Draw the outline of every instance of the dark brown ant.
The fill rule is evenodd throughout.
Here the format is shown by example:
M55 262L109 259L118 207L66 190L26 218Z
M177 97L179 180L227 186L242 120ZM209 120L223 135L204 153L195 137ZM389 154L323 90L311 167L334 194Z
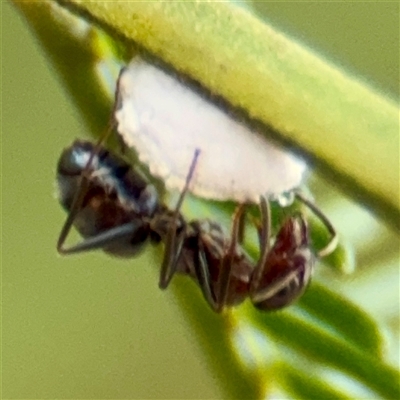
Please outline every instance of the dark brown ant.
M244 226L244 205L239 206L234 214L230 238L226 237L220 225L208 219L186 222L179 212L194 172L199 152L195 154L176 208L173 212L160 203L156 190L125 161L102 147L88 142L76 141L72 146L64 150L58 164L58 182L60 189L60 201L69 214L60 234L57 246L59 253L68 254L101 248L116 256L134 256L148 238L156 242L165 241L165 250L160 275L159 285L163 290L168 286L174 274L179 273L191 276L199 285L206 300L214 311L221 312L225 306L229 307L240 303L249 297L256 307L263 310L275 310L289 305L301 296L310 281L315 261L333 251L337 237L334 228L318 208L297 192L296 197L309 207L324 223L332 237L328 245L316 254L311 251L307 224L305 218L300 214L289 217L283 224L271 245L270 211L269 202L262 196L260 200L261 222L257 224L260 248L259 260L255 266L243 249L240 232ZM64 249L64 243L73 224L85 239L72 247Z
M244 251L242 245L244 226L244 205L240 205L234 213L230 238L226 237L220 225L208 219L191 221L180 233L175 225L194 170L198 153L196 153L174 213L173 222L165 239L166 248L161 269L160 288L166 288L175 272L188 274L198 283L206 300L214 311L221 312L225 306L229 307L239 304L249 297L256 308L266 311L280 309L296 301L304 292L310 282L315 262L319 258L324 257L333 252L337 245L337 235L333 226L322 212L299 192L295 192L295 196L318 216L331 234L330 242L315 254L311 250L308 227L305 218L301 213L288 217L280 229L271 246L270 204L264 197L260 197L261 223L256 222L259 237L260 255L256 267Z

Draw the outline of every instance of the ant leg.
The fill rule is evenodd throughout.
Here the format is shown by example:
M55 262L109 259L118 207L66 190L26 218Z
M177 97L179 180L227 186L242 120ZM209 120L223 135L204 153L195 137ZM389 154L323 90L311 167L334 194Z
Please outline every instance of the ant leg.
M252 300L256 293L261 279L265 275L266 263L267 259L270 248L271 222L271 213L270 209L269 202L263 195L260 198L261 226L257 227L259 239L260 247L260 254L259 259L252 275L250 286L250 292Z
M57 243L57 251L60 253L66 253L66 249L63 248L63 246L77 214L81 208L83 200L89 186L90 168L92 164L94 156L99 153L102 143L108 138L115 126L116 122L114 116L119 104L119 83L123 69L122 68L118 78L114 98L114 103L107 126L103 134L99 138L95 145L83 171L82 172L81 181L79 185L79 189L76 193L72 203L70 211L66 220L61 230Z
M238 223L238 236L237 241L239 245L243 245L244 241L245 229L245 220L246 214L243 212L240 212ZM244 206L243 204L243 211L244 211L245 204ZM235 214L236 212L238 210L235 210Z
M77 214L81 208L83 200L89 186L90 170L94 156L99 153L102 144L109 136L117 123L114 117L116 111L120 104L119 97L119 83L123 70L121 69L117 82L114 97L114 103L109 121L105 130L96 143L92 152L82 173L78 191L76 193L72 202L71 208L66 220L61 230L57 243L57 251L61 254L69 254L73 252L82 251L77 249L83 248L86 242L90 249L101 247L100 243L104 243L100 238L97 244L88 245L89 242L96 243L95 238L86 239L81 245L74 246L68 249L63 247ZM115 234L122 235L122 231Z
M237 209L234 214L230 244L227 251L223 250L224 253L219 266L220 271L215 294L213 290L209 269L210 262L207 259L202 238L198 235L197 246L197 250L194 257L194 266L197 280L202 291L204 297L213 310L218 313L222 311L227 301L228 292L232 267L234 263L234 257L236 253L236 247L239 241L240 228L243 218L244 205L240 205Z
M331 238L327 245L321 249L317 252L317 256L320 258L324 257L332 253L336 248L338 244L338 235L335 229L329 220L317 206L313 202L308 199L300 192L296 191L295 196L311 210L321 221L325 226L329 232L331 236Z
M130 238L140 227L137 223L132 222L110 229L92 237L90 237L75 245L69 248L60 248L58 253L65 255L74 254L87 251L94 250L105 247L113 242L126 238Z
M227 302L227 298L229 287L232 267L234 263L234 257L236 253L236 247L240 240L240 230L244 223L244 205L240 205L235 212L232 225L232 231L228 250L223 249L224 253L219 266L219 276L215 293L213 291L209 269L210 263L207 258L202 239L199 236L197 246L198 250L195 254L194 261L194 267L199 285L206 300L214 311L218 313L222 312L224 307Z
M122 68L117 79L115 91L114 96L114 102L109 120L107 124L106 128L103 133L99 138L87 163L83 172L83 175L87 174L90 169L94 156L99 152L103 142L105 142L110 135L113 130L116 126L115 114L117 110L120 106L119 91L119 87L120 81L124 68ZM118 141L122 138L118 135Z
M73 200L71 207L66 220L62 228L57 242L57 247L56 245L57 250L60 254L64 254L68 251L63 246L70 231L76 216L80 209L85 195L87 191L89 185L89 181L86 176L82 175L80 184L79 189L76 193Z
M219 303L213 292L211 284L211 280L208 268L209 263L208 262L203 243L200 237L198 237L197 246L197 250L194 255L193 262L197 280L198 282L204 297L212 309L212 310L219 313L222 309L223 304Z
M183 246L185 238L185 233L183 230L177 237L175 228L173 232L171 228L168 233L166 238L165 249L163 260L161 267L159 282L159 289L166 289L176 271L177 266L182 253ZM176 227L176 220L174 219L171 226Z
M80 211L84 197L87 191L89 186L90 170L92 162L94 157L99 151L101 147L101 144L105 141L112 131L113 127L114 129L115 122L112 115L106 129L97 142L87 162L85 167L82 172L80 180L79 188L75 194L71 207L66 220L61 230L57 243L57 251L61 254L66 254L66 250L63 246L70 231L76 216L79 211Z
M229 287L231 275L232 268L234 263L234 258L236 254L236 248L238 244L242 242L243 237L240 237L241 233L243 233L244 219L244 212L245 206L243 205L239 205L236 210L233 219L232 228L229 247L227 251L224 255L220 265L220 271L217 286L218 312L222 311L223 308L227 301L227 297L229 292Z
M194 155L188 174L186 178L185 185L181 193L174 211L172 222L167 234L165 242L165 251L160 273L159 286L161 289L165 289L169 284L176 270L177 264L180 257L185 236L184 230L177 238L177 221L181 207L188 190L190 182L193 176L200 150L196 148Z

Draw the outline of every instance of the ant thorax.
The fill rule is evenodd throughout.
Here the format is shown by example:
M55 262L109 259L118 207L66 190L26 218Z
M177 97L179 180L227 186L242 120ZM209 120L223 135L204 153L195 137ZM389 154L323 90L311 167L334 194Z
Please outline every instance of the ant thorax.
M187 224L183 216L179 212L176 216L174 211L169 209L166 205L160 204L151 219L149 219L149 226L151 233L152 237L156 242L161 241L165 241L168 233L173 225L177 235L180 235L183 230L187 229Z

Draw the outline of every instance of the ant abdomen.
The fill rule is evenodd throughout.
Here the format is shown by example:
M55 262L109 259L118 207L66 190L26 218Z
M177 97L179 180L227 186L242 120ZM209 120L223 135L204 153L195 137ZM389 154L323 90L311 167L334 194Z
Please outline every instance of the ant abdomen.
M310 248L308 227L302 214L288 218L282 226L276 237L275 242L269 251L264 266L264 271L256 285L257 288L251 296L253 302L256 307L265 311L276 310L287 306L293 303L303 294L311 280L314 265L315 261L315 257Z

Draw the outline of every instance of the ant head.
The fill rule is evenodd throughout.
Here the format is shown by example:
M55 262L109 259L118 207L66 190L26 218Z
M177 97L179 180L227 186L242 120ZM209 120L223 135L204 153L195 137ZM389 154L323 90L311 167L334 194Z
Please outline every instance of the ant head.
M57 170L57 181L58 185L60 202L67 210L70 210L75 195L79 189L80 183L80 177L89 159L93 149L93 145L89 142L76 140L72 145L64 149L58 161Z
M90 142L86 141L76 140L72 145L64 149L59 159L58 164L58 174L68 176L80 176L86 165L90 157L94 150L94 145Z
M309 237L308 228L305 220L302 215L295 215L286 220L279 232L272 248L268 253L264 270L265 271L258 284L256 292L252 297L253 302L257 308L266 311L280 309L290 304L295 301L302 295L310 281L314 264L315 258L309 247Z

